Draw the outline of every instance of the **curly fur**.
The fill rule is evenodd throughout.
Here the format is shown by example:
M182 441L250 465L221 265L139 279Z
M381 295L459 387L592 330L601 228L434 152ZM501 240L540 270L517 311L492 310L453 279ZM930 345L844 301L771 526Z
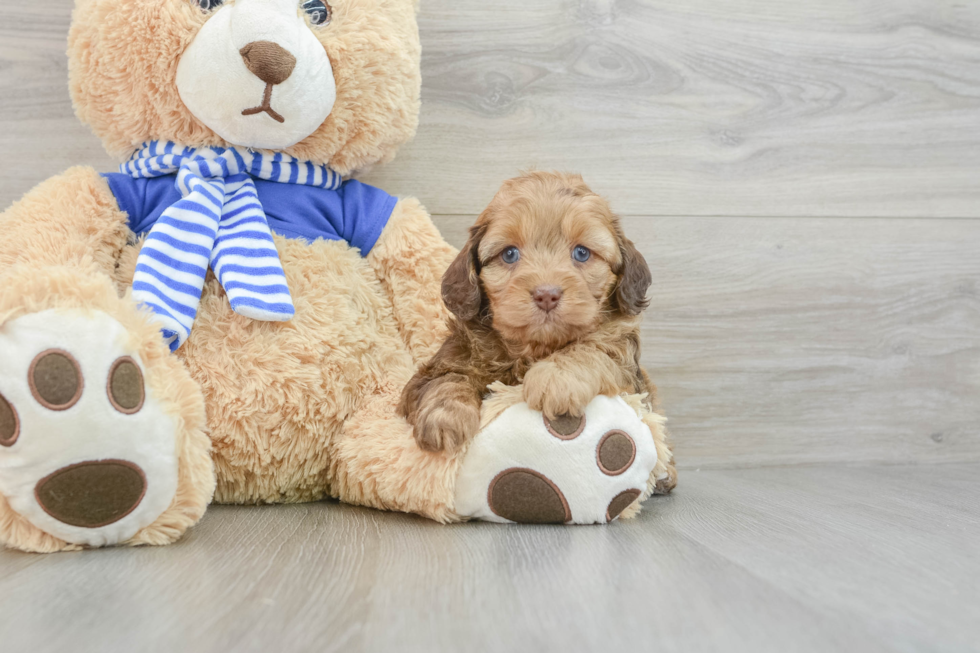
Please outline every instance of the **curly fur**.
M640 364L639 314L647 305L646 295L652 276L641 254L624 235L619 221L602 198L591 191L579 175L532 172L506 182L470 231L469 240L443 277L443 299L455 317L449 321L449 335L436 355L422 366L403 391L399 410L413 426L420 448L435 451L460 449L479 429L482 398L491 384L522 385L522 399L551 418L564 414L580 415L594 395L643 394L649 409L655 405L655 388ZM554 309L546 311L535 304L534 291L543 287L560 289L561 297ZM591 254L586 262L575 261L571 255L576 246L586 246ZM516 246L521 258L513 264L502 259L502 252ZM663 445L663 461L670 463L669 450ZM663 492L673 487L672 481L661 484ZM663 468L657 478L667 477Z

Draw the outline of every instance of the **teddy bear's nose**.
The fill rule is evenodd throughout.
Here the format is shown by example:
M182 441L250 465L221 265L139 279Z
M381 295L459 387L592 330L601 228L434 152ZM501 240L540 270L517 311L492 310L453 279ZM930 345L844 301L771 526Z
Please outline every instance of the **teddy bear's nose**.
M274 85L280 84L290 77L296 65L296 59L289 51L277 44L269 41L254 41L243 47L240 52L246 66L254 75L267 84Z

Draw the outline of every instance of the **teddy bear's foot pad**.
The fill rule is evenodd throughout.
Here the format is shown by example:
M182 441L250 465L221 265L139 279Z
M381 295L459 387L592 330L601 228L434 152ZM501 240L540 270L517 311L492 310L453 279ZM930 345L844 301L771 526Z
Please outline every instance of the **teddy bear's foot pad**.
M457 481L456 511L461 517L501 522L539 523L606 523L615 519L644 493L650 474L657 462L656 446L649 428L623 399L600 396L591 401L582 417L564 416L551 421L522 404L511 406L479 433L469 446Z
M123 542L157 519L170 504L177 490L176 424L147 390L141 364L124 326L104 313L50 310L14 319L0 328L0 491L12 509L42 531L73 544L100 546Z

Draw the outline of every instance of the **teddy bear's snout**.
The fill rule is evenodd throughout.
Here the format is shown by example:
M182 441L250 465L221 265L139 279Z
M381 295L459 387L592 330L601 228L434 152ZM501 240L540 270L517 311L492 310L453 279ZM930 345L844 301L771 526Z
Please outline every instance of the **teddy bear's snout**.
M287 50L274 42L266 41L254 41L241 48L240 53L249 71L265 83L269 85L277 85L282 83L290 77L296 65L296 58Z

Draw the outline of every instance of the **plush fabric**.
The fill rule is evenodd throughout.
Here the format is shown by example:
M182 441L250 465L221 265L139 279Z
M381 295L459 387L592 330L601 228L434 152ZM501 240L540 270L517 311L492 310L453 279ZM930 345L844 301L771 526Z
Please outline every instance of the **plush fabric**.
M132 353L141 363L148 396L156 403L155 412L135 415L135 423L117 417L111 428L100 431L82 428L80 447L90 446L85 442L95 433L103 446L76 455L62 450L51 461L67 464L95 456L125 455L126 448L144 446L133 438L134 432L157 428L147 418L168 420L173 426L170 443L176 459L176 485L162 513L134 533L127 527L113 535L105 530L68 541L75 531L61 527L55 532L43 529L10 505L24 497L0 492L0 542L26 551L47 552L75 549L101 541L133 545L171 543L202 517L216 487L210 441L205 432L205 408L200 386L192 380L183 364L167 350L149 314L139 312L131 299L119 296L113 283L92 257L72 258L71 251L23 238L17 242L0 242L0 267L3 271L0 286L0 337L7 335L9 326L21 318L31 318L44 312L65 312L66 316L99 312L126 330L126 338L111 345ZM59 191L67 192L77 202L62 226L84 239L75 229L95 223L92 209L107 208L108 190L95 172L77 169L48 181L0 217L0 224L16 234L45 219L52 201L67 200ZM29 400L13 404L25 423L15 446L1 449L4 484L9 482L11 462L31 458L44 465L38 448L65 447L49 419L56 413L35 411L36 423L27 422ZM54 255L63 254L62 265L37 266L22 264L8 265L15 249L23 257L45 258L38 250ZM11 396L22 377L0 374L0 392ZM86 412L85 420L108 416L107 404L94 403L92 412L79 402L79 413ZM106 219L103 225L111 231L113 223L125 226L124 215L94 211ZM135 516L137 525L156 509ZM83 356L84 350L69 345ZM102 241L111 241L103 231ZM97 393L100 386L89 384Z
M170 143L149 142L120 168L135 178L153 178L176 173L176 186L182 197L164 210L150 230L133 279L134 298L154 311L166 341L174 351L186 340L196 314L201 291L209 266L215 271L235 312L260 320L287 321L295 313L269 227L251 177L255 176L280 183L292 183L334 189L339 185L339 176L328 169L280 155L264 155L239 148L189 148Z
M355 180L343 181L337 190L331 190L294 185L287 185L260 179L253 179L257 194L272 232L287 238L304 240L309 243L321 238L328 240L343 240L359 250L363 257L373 249L397 202L396 198L379 189ZM129 228L134 234L141 235L149 231L165 209L179 200L181 196L175 185L175 176L146 179L136 179L120 173L105 173L105 177L121 210L127 214Z
M336 87L330 59L317 36L319 28L307 29L307 17L298 11L296 0L237 0L214 12L182 55L176 71L175 84L181 100L194 116L226 142L246 147L279 150L295 145L317 129L326 119L335 105ZM290 11L281 11L283 4Z
M523 403L515 403L490 420L470 445L461 467L456 487L455 511L462 517L501 522L520 520L522 516L560 523L606 523L615 519L646 492L648 480L657 462L656 439L662 439L662 418L645 410L637 412L623 398L595 397L586 408L584 418L566 433L549 425L540 412L531 410ZM556 515L538 509L557 503L567 509L567 513ZM517 497L506 496L509 477L521 491ZM528 469L544 482L520 482ZM645 414L655 415L655 432L641 418Z
M152 391L137 413L126 414L113 407L108 393L99 391L107 386L111 368L101 363L126 356L139 358L139 351L125 344L129 337L121 323L103 313L95 315L75 309L60 308L31 313L7 323L0 341L0 354L7 367L27 372L32 360L42 352L37 344L67 352L76 359L84 387L81 398L67 410L51 410L32 400L16 377L0 376L0 392L18 411L22 427L29 436L20 446L0 448L0 464L5 468L0 477L0 491L14 510L54 537L90 546L124 542L158 519L174 498L179 478L174 417ZM69 466L100 460L123 460L137 467L147 486L137 507L117 521L96 527L83 527L61 517L34 492L39 478L44 479ZM78 494L92 493L96 502L104 488L80 487L75 490ZM4 459L16 454L16 465Z
M175 82L177 60L211 16L187 0L76 0L68 42L70 90L77 115L101 138L110 154L124 160L144 141L161 140L201 146L227 146L232 145L195 116L182 101ZM343 0L331 3L333 10L330 23L313 32L329 56L337 96L328 116L312 134L282 151L297 158L327 165L344 176L393 159L398 147L415 135L420 103L420 43L415 19L416 3L408 0Z

